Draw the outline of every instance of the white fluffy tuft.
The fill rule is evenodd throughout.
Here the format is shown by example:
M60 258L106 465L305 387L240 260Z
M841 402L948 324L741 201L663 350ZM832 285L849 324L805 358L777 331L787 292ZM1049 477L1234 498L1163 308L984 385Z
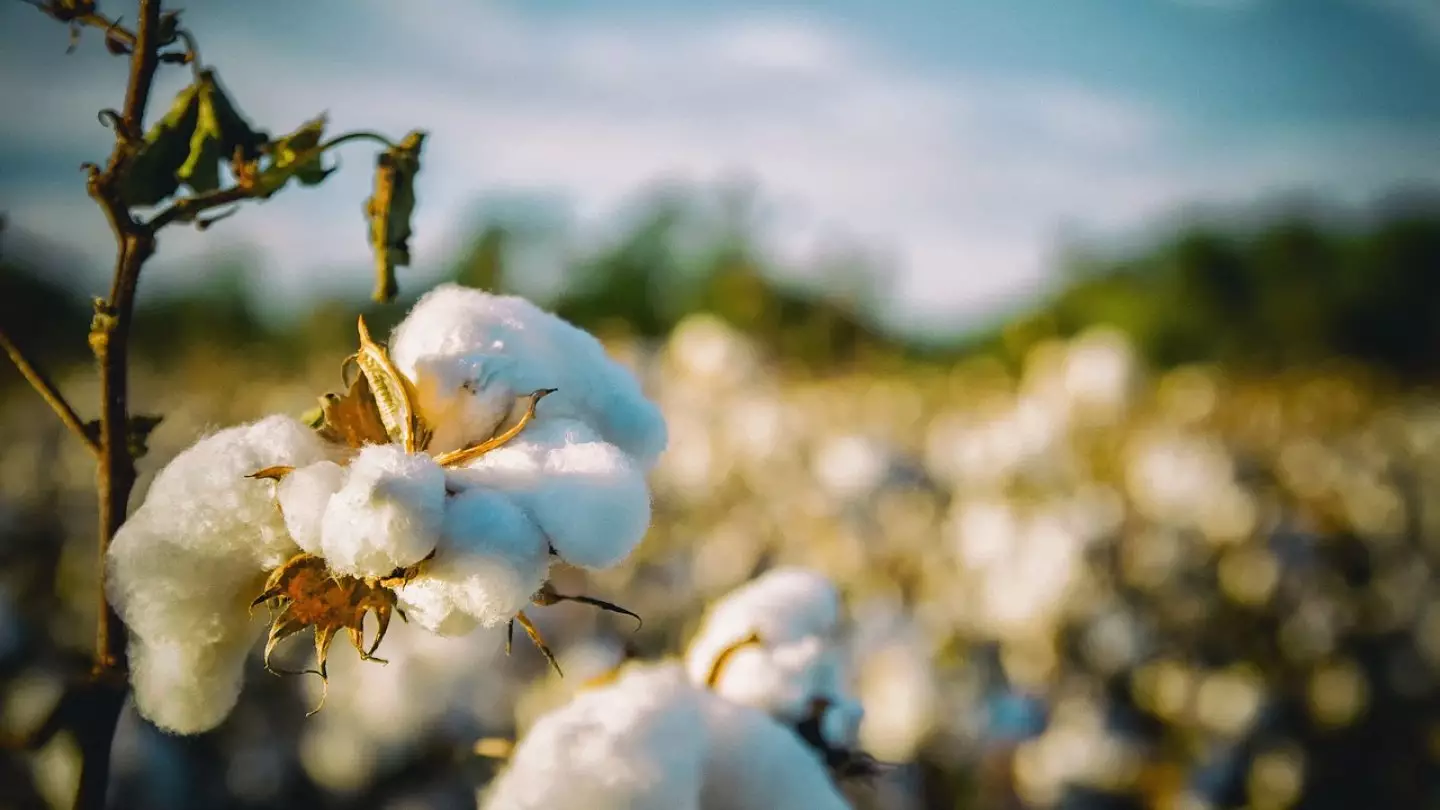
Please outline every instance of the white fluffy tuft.
M769 810L773 808L792 808L796 810L850 810L850 805L840 794L817 754L808 747L794 731L779 724L766 714L751 707L733 703L707 694L702 706L710 742L705 761L700 806L704 810Z
M390 342L390 352L399 369L417 383L423 412L446 433L437 432L434 447L444 450L487 438L507 415L514 398L544 388L558 389L541 405L547 415L583 421L648 471L669 441L664 420L657 406L645 397L633 374L607 354L603 346L591 335L521 297L497 295L453 284L442 284L422 297L395 331Z
M860 710L847 694L845 660L837 637L840 618L840 596L832 581L817 572L801 568L776 568L731 592L712 606L687 651L685 663L690 679L699 685L707 682L723 655L724 659L714 690L726 699L762 710L792 725L806 718L817 698L843 706L842 713ZM846 714L831 721L833 733L839 735L859 719ZM741 644L754 634L760 643Z
M254 638L245 607L263 582L264 573L297 552L274 500L274 483L245 476L274 465L306 466L325 459L330 451L311 429L290 417L275 416L210 434L176 456L156 475L142 504L120 529L107 551L107 596L128 627L133 641L131 667L137 706L142 715L166 730L190 734L214 728L225 717L237 699L245 653Z
M492 784L481 806L490 810L697 810L707 743L701 697L674 668L634 668L609 687L581 693L569 703L541 718L520 743L505 770Z
M528 516L502 493L475 488L448 498L441 541L434 562L418 577L399 591L400 599L408 604L413 599L419 602L420 624L442 626L456 610L489 628L509 620L526 605L545 580L550 565L544 537Z
M558 554L567 564L600 569L616 564L633 550L647 531L651 515L650 493L643 472L617 447L602 440L585 424L571 419L537 419L514 441L484 456L452 477L466 486L502 490L533 518Z
M397 445L372 445L364 446L349 465L344 485L330 498L322 520L322 552L330 568L337 573L359 576L386 576L398 568L417 563L436 548L443 519L445 498L445 474L429 455L407 453Z
M331 496L341 488L346 478L346 470L334 461L324 460L292 471L277 484L276 491L277 500L292 539L302 550L315 555L322 555L322 521Z
M688 682L681 667L671 664L633 664L611 685L582 693L569 703L541 718L522 740L505 771L493 783L481 805L488 810L617 810L621 808L680 810L766 810L783 807L798 810L842 810L847 807L818 758L795 733L753 708L730 703Z

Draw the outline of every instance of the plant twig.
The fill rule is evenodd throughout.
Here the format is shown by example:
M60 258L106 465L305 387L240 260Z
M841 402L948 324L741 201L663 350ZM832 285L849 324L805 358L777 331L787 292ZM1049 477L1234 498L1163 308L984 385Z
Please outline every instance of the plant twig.
M92 27L105 31L108 38L124 46L128 51L132 51L136 43L136 35L119 24L118 20L112 20L99 12L69 13L63 7L40 0L21 0L43 13L61 22Z
M101 449L99 444L86 428L83 421L49 378L28 360L20 349L4 331L0 328L0 345L26 380L52 408L62 421L86 446L92 453L99 455Z

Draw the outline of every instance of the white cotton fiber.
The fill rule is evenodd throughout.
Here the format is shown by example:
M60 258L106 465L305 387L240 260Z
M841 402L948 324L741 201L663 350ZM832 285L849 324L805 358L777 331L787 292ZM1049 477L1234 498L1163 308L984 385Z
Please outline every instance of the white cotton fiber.
M703 682L718 656L724 651L752 634L758 634L768 647L777 647L811 636L829 639L835 634L840 618L840 596L833 583L820 573L804 568L783 567L771 570L731 592L710 607L696 636L692 641L686 656L687 667L693 680Z
M482 800L484 810L617 810L624 808L643 810L843 810L848 807L834 787L818 756L793 732L758 710L728 702L687 682L683 669L676 664L630 664L611 685L581 692L572 701L541 718L521 741L509 763Z
M345 484L329 499L322 521L322 552L332 572L359 576L385 576L421 560L434 549L439 538L446 494L444 472L428 454L408 454L398 445L366 445L347 467Z
M227 717L237 703L242 685L245 660L257 636L246 631L242 623L213 643L201 645L190 642L164 642L152 645L139 635L128 649L134 696L141 713L159 728L178 734L196 734L215 728Z
M441 540L434 558L416 580L401 591L401 598L409 601L412 585L421 585L422 601L428 588L434 590L436 599L448 598L459 611L475 619L482 626L491 627L508 621L527 605L544 582L549 570L549 556L544 537L525 512L501 493L480 489L461 492L447 500ZM448 614L440 602L421 606L427 618Z
M563 561L580 567L601 568L612 566L629 555L648 530L651 514L650 492L643 472L617 447L602 440L585 424L572 420L546 418L532 423L518 438L452 474L452 479L468 487L480 487L503 492L532 517Z
M154 478L141 504L120 529L107 551L107 597L128 626L136 654L131 663L137 706L143 716L172 731L192 734L218 725L236 699L244 650L253 640L245 606L259 592L266 572L296 553L274 499L274 482L247 478L250 473L275 465L305 466L324 459L330 451L310 428L287 416L275 416L208 435L173 458Z
M435 634L445 636L467 635L478 627L478 621L460 609L456 602L452 587L446 582L423 574L396 589L399 605L407 620Z
M781 725L759 710L710 696L702 705L709 743L705 761L700 806L704 810L770 810L777 807L792 810L849 810L850 805L840 794L818 755L791 729Z
M346 470L335 462L326 460L292 470L276 486L276 498L293 541L304 551L317 555L322 554L322 520L331 496L341 488L346 478Z
M828 659L835 654L817 637L811 636L787 644L772 646L749 646L735 650L725 661L719 681L714 687L716 693L733 702L751 706L791 722L798 722L806 716L813 698L824 693L819 688L821 670L831 665Z
M665 423L657 406L645 397L633 373L609 356L595 337L520 297L499 295L446 283L424 295L393 333L389 346L394 363L418 386L423 413L434 422L464 423L465 438L457 441L454 435L436 436L456 445L486 439L510 408L500 406L504 399L526 395L538 389L558 389L541 403L541 412L554 417L576 419L591 424L603 439L619 447L644 470L650 469L668 442ZM436 443L437 450L453 449Z
M689 686L677 667L631 667L612 685L581 693L569 703L541 718L521 741L505 770L492 784L480 806L489 810L701 810L698 802L707 742L701 693Z
M685 664L689 678L696 684L707 684L714 678L713 691L727 700L759 709L782 722L793 726L810 717L817 699L832 705L821 719L821 730L828 742L845 747L852 745L864 710L850 696L845 651L839 636L840 595L832 582L818 572L801 568L776 568L727 594L710 608L686 653ZM744 642L754 635L760 642Z

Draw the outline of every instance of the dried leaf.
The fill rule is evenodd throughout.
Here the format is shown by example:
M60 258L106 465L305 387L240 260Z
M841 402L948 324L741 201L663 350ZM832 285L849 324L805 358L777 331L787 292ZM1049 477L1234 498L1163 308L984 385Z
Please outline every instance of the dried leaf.
M127 447L132 459L140 459L148 453L148 437L163 420L163 416L155 415L138 414L130 417L127 433Z
M373 341L362 316L358 317L359 350L353 357L366 379L390 441L401 445L407 453L421 452L427 447L432 432L426 427L415 403L417 396L413 383L398 370L388 356L386 349Z
M119 187L120 198L129 206L153 206L175 193L179 185L178 172L187 163L192 136L196 130L200 111L198 85L193 84L178 92L167 114L149 130L126 165Z
M410 265L408 241L411 235L411 220L415 204L414 180L420 168L419 159L425 136L423 131L412 131L398 144L384 151L378 156L372 196L366 202L365 211L369 225L370 240L375 256L377 278L373 298L380 302L390 302L398 292L394 274L394 267Z
M275 466L267 467L246 476L248 478L280 481L287 475L295 470L294 466L287 465L277 465Z
M327 121L324 114L308 121L292 132L265 145L263 149L268 159L264 167L258 170L248 181L258 196L267 197L284 187L292 178L307 186L317 185L324 181L335 169L323 166L321 143Z
M187 159L177 172L177 179L197 193L212 191L219 187L219 166L234 155L251 156L256 155L264 138L253 130L235 108L220 86L213 71L202 71L196 82L198 114L196 126L191 135Z
M546 581L532 598L534 604L542 606L549 606L557 604L563 601L570 601L592 605L606 611L630 616L637 621L637 630L643 627L643 621L639 615L623 607L613 603L584 595L567 595L558 593L551 582Z
M366 377L362 374L357 376L345 396L330 394L325 396L322 406L322 424L319 429L321 436L332 442L356 448L369 444L388 444L390 439Z
M362 659L383 662L373 655L385 636L397 602L394 591L377 581L333 574L322 558L302 552L271 573L262 592L252 603L251 608L270 601L278 603L279 612L272 621L264 654L265 667L276 674L302 674L278 669L271 665L271 655L279 642L308 628L314 628L316 669L304 671L319 674L328 691L328 655L334 639L341 630L345 631ZM373 612L377 617L378 633L369 648L364 645L363 632L365 616ZM402 581L418 573L418 566L401 572Z

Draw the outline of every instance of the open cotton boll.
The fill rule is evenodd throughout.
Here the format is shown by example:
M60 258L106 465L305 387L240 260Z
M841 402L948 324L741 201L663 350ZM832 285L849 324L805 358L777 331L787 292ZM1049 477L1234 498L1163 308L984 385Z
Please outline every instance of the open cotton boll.
M835 655L818 637L810 636L798 641L776 647L749 646L737 649L728 657L713 688L715 692L730 701L751 706L793 723L802 720L808 712L813 698L827 694L821 687L825 669L831 666L829 659Z
M811 636L830 638L836 631L840 618L840 596L834 584L820 573L805 568L784 567L773 569L732 591L710 607L686 654L686 665L693 680L703 683L720 655L752 634L757 634L767 646L774 648Z
M452 480L466 487L483 487L504 492L533 519L560 557L572 565L594 568L610 567L629 555L648 530L651 514L650 492L643 472L616 446L600 439L589 426L571 419L537 419L514 441L477 459L469 467L452 472Z
M478 489L459 492L446 503L444 524L436 556L423 573L400 591L400 597L408 601L413 586L436 589L436 598L449 598L454 607L488 628L507 621L527 605L546 579L550 560L545 538L524 511L500 492ZM442 604L426 605L433 615L445 615Z
M793 730L779 724L762 711L711 696L701 704L708 738L700 803L701 810L770 810L775 807L790 810L850 810L851 805L842 797L820 759Z
M346 469L334 462L326 460L293 470L276 485L276 498L292 539L303 551L318 555L322 554L322 520L331 496L341 488L346 478Z
M245 477L258 470L275 465L305 466L324 459L330 451L311 429L290 417L274 416L205 436L171 460L155 476L140 506L121 527L107 550L107 598L127 625L136 649L146 651L133 657L130 666L139 711L158 725L184 734L203 731L219 723L235 701L245 651L254 640L245 606L261 586L265 573L297 551L274 504L273 483Z
M442 284L424 295L396 329L388 345L394 362L420 388L427 418L439 421L433 414L474 416L476 429L484 427L492 412L489 390L504 391L509 395L524 395L538 389L558 389L544 403L545 414L581 420L594 426L603 438L619 447L648 470L668 444L665 422L657 406L645 397L633 373L612 358L593 336L523 298L498 295L453 284ZM481 430L468 440L485 439L490 433ZM477 405L465 401L478 395L487 401Z
M362 448L348 467L345 483L330 499L322 519L322 551L327 564L336 573L367 577L385 576L400 568L416 563L433 551L439 538L446 496L444 472L429 455L407 453L398 445L368 445Z
M685 682L682 672L674 667L636 666L628 669L612 685L580 693L575 699L541 718L521 740L510 761L480 802L488 810L698 810L707 741L702 707L705 696Z

